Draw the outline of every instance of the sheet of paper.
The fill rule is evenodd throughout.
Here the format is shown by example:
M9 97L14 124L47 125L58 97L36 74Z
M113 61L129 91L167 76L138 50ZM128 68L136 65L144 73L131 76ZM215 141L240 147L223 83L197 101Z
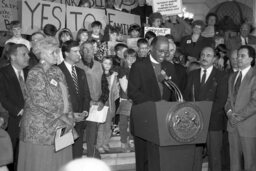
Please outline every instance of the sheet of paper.
M56 132L55 141L55 150L56 152L69 146L73 144L74 143L74 139L73 135L72 130L71 130L63 135L62 134L63 129L62 131L62 129L58 129Z
M104 106L102 110L100 111L97 110L98 106L99 105L92 105L89 112L89 115L86 120L89 121L100 123L104 123L106 120L107 115L108 111L108 108L110 107Z

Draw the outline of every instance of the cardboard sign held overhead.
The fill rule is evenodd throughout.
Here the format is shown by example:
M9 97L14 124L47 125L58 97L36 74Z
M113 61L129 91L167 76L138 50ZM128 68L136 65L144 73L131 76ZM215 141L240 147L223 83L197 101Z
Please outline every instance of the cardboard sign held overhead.
M2 31L6 31L10 29L10 22L14 20L18 20L18 9L17 0L1 0L0 3L0 30Z
M172 15L176 15L182 13L182 0L153 0L153 12L159 12L163 15L168 15L168 16Z
M157 37L158 36L164 36L168 34L171 34L171 29L169 28L163 28L149 27L145 27L144 30L144 35L149 31L151 31L155 33Z
M85 28L90 30L90 24L96 20L101 22L104 30L107 23L110 23L111 25L120 26L124 35L128 35L128 28L133 24L140 24L140 16L126 13L115 10L107 9L107 15L105 9L87 8L73 6L69 6L65 4L59 3L55 3L46 1L38 0L22 0L22 29L24 34L30 34L43 28L47 24L52 24L56 26L58 30L65 28L69 28L73 33L77 32L81 28Z
M65 27L65 5L61 4L46 2L47 1L33 0L23 0L22 3L22 29L24 34L32 34L32 33L42 29L47 24L51 24L55 25L58 30Z

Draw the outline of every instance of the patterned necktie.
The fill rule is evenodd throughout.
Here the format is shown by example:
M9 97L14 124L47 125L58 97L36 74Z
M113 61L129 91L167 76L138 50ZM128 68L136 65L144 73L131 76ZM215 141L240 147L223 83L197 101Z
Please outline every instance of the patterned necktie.
M206 69L203 70L203 75L201 81L201 85L202 87L205 83L206 79Z
M25 98L26 92L26 85L22 75L22 72L20 71L18 71L18 78L21 90L24 98Z
M238 74L239 74L239 75L235 83L234 88L234 97L236 98L241 82L242 78L242 73L240 70Z
M75 70L75 66L72 66L72 77L75 87L77 95L79 91L78 86L78 81L77 76Z

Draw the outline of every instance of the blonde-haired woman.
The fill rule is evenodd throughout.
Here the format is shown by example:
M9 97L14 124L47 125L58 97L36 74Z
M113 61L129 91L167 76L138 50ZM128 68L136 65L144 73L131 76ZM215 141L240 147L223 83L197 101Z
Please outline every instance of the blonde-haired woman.
M63 165L72 160L72 146L67 147L55 153L54 142L55 135L58 128L66 128L67 131L73 128L74 124L73 116L68 98L68 93L64 75L58 67L54 66L57 62L59 51L58 40L48 37L36 42L33 48L33 52L40 60L39 64L32 68L29 72L26 83L27 88L25 105L21 123L20 143L18 165L18 171L56 171Z

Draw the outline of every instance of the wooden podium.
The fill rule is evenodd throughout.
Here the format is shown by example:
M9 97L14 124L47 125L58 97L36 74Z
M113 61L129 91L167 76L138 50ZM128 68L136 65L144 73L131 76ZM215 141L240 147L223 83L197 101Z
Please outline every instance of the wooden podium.
M160 101L158 102L148 102L133 106L132 110L131 119L133 123L133 131L134 135L147 141L148 159L149 171L188 171L192 170L195 148L195 144L200 144L206 142L207 135L211 111L212 102L203 101L199 102L172 102ZM185 118L187 115L190 119ZM193 112L198 114L194 115Z

